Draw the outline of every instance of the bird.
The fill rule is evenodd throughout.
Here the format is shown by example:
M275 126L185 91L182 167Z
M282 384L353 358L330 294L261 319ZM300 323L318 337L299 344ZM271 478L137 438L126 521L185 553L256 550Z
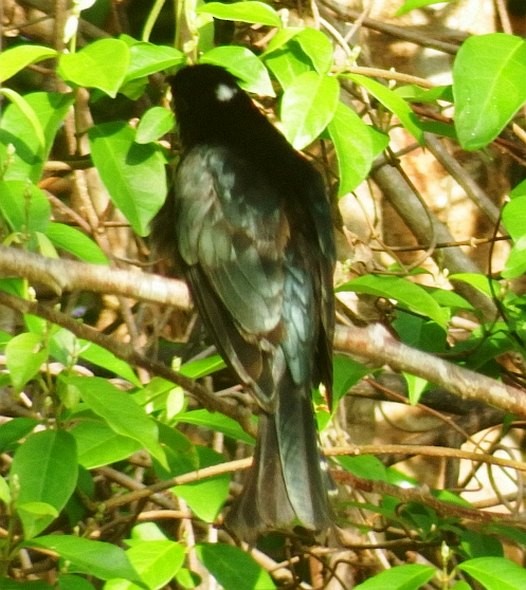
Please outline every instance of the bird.
M330 482L320 450L311 396L313 388L323 384L329 400L332 384L332 342L334 327L334 300L333 275L336 255L330 203L321 175L306 157L294 149L240 86L240 80L222 66L203 63L185 66L168 78L182 152L173 176L173 188L153 221L151 234L157 249L180 263L200 317L221 356L251 394L259 410L258 432L253 461L241 492L225 518L225 526L239 538L251 543L269 531L294 531L297 527L319 535L334 524L328 493Z

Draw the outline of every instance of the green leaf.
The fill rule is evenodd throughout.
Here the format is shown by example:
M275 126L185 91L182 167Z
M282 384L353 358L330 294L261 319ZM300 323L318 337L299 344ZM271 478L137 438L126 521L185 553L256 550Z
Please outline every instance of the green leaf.
M515 196L510 202L506 203L502 211L502 222L506 229L509 233L513 240L517 240L526 235L526 196Z
M453 0L405 0L402 6L396 11L395 16L401 16L415 9L435 4L442 4L445 2L450 2Z
M113 544L81 538L70 535L47 535L27 542L25 546L55 551L63 559L70 562L69 571L88 574L103 580L107 580L118 577L127 579L141 584L141 579L130 563L123 549Z
M365 293L398 301L402 306L415 313L428 317L433 320L442 328L446 328L448 319L446 310L440 307L431 295L428 294L424 288L417 284L402 278L393 276L365 275L352 280L338 288L337 291L351 291L359 293Z
M28 45L20 45L6 50L0 53L0 82L5 81L29 65L36 63L40 61L54 57L57 54L55 50L48 47L37 45Z
M111 122L92 127L88 132L93 160L104 183L112 199L128 220L137 234L144 236L149 232L149 223L160 208L165 198L167 190L165 168L165 160L161 152L152 144L142 145L135 143L135 130L121 122Z
M25 332L12 338L5 347L6 361L7 368L9 372L11 381L15 390L19 391L25 386L27 382L34 378L40 370L41 366L46 360L48 356L48 351L43 346L41 337L37 334Z
M185 62L185 57L182 52L172 47L160 45L156 45L146 42L139 42L123 34L122 38L129 46L130 63L125 78L125 83L141 78L143 78L155 73L172 68Z
M490 284L490 280L484 275L480 273L457 273L449 276L450 281L460 281L468 284L492 299L493 295ZM493 281L494 288L496 293L499 293L500 288L497 281Z
M338 104L339 88L338 82L334 77L322 76L310 70L299 76L286 88L282 98L281 107L281 118L285 136L296 149L301 149L307 146L317 138L330 122L334 115Z
M339 400L348 393L349 389L358 382L365 376L370 373L372 369L345 355L335 355L333 357L333 410L337 408Z
M167 109L162 107L152 107L144 113L137 127L136 137L135 141L140 144L148 143L159 139L174 128L175 122L173 113Z
M26 539L36 535L47 527L64 507L74 491L77 481L78 469L75 439L68 432L47 430L30 435L22 445L15 452L11 468L10 481L12 494L16 501L15 507L21 509L19 513ZM54 511L37 509L37 503L50 505Z
M526 196L526 179L521 182L515 186L509 194L510 198L514 199L518 197L522 197Z
M7 180L30 180L35 183L39 181L42 175L43 167L56 135L69 108L73 102L73 96L69 94L35 92L24 96L24 100L31 109L43 130L45 142L45 146L42 150L41 142L35 134L34 129L34 124L28 120L27 115L20 109L20 105L11 103L7 106L0 121L0 163L6 169L2 179ZM15 155L10 155L8 145L13 145Z
M95 420L79 420L71 429L71 433L74 437L77 444L78 458L78 463L87 469L92 469L111 464L129 458L131 455L140 450L141 445L138 441L126 436L119 435L105 423Z
M173 487L172 490L176 495L182 497L197 516L206 522L213 522L217 517L228 497L230 478L229 474L223 474L187 484L184 484ZM199 456L199 469L213 465L217 465L224 462L223 456L206 447L200 446L195 446Z
M105 379L94 377L69 377L64 380L69 386L77 388L80 396L93 412L105 420L110 428L116 433L133 439L141 443L162 465L166 467L166 457L158 441L158 429L156 424L135 401L131 396L121 391Z
M375 158L386 148L389 142L388 136L363 123L360 117L350 108L339 102L333 118L328 127L329 134L336 150L340 182L337 195L342 196L352 191L366 178L370 171Z
M383 590L388 587L391 590L416 590L431 580L435 575L437 571L434 567L418 564L409 564L398 566L386 570L362 583L355 586L354 590Z
M522 276L526 271L526 234L516 241L511 250L508 257L504 268L501 274L504 279L513 279Z
M277 588L269 575L251 556L237 547L224 544L211 544L203 543L196 546L196 551L199 559L220 585L225 588L239 590L269 590Z
M293 42L287 43L291 35L290 29L283 29L275 35L269 45L269 49L262 55L266 65L270 70L278 81L283 89L288 88L298 76L312 70L312 62L298 44ZM273 41L284 37L284 44L277 44L275 48L270 50ZM297 30L292 32L295 36L298 32Z
M215 354L209 357L188 362L181 366L179 372L183 375L192 379L198 379L223 369L226 365L223 359L219 355Z
M236 440L250 444L254 444L254 439L244 431L236 421L228 417L218 413L212 413L204 409L200 409L182 413L177 416L177 421L180 422L203 426L216 430Z
M220 46L214 48L206 53L201 57L201 62L218 65L226 68L236 77L240 80L242 86L246 91L265 96L275 96L271 81L267 70L263 64L256 55L246 48L238 46Z
M388 481L387 476L387 471L385 465L376 457L372 455L360 455L358 456L339 456L337 460L344 468L346 470L357 477L363 478L368 480L377 481Z
M12 231L26 234L39 231L46 232L51 214L51 209L48 200L42 191L37 187L30 183L17 180L0 180L0 212Z
M79 340L79 345L81 348L79 355L82 359L86 360L115 374L125 379L134 385L140 387L141 383L137 376L129 364L115 356L112 352L94 343L83 340Z
M95 590L95 587L89 582L85 579L79 576L70 574L59 574L58 579L58 585L57 590Z
M132 546L126 553L132 565L148 588L152 590L159 590L165 587L181 568L185 558L185 549L178 543L167 540L132 540L127 542ZM138 586L126 580L115 579L108 582L105 586L105 590L129 590L138 589Z
M496 138L526 100L526 42L519 37L501 33L469 37L462 45L455 59L453 67L453 91L455 99L455 125L461 146L467 150L474 150L485 146Z
M331 69L333 61L333 46L327 35L316 29L308 27L299 30L293 39L293 42L298 43L301 48L311 61L317 73L322 74L327 74Z
M423 132L419 119L409 106L407 102L400 97L396 93L377 81L359 74L343 74L342 77L350 79L357 84L367 89L369 93L373 96L387 109L395 115L403 126L422 146L424 141Z
M88 45L76 53L70 54L62 54L59 61L57 72L65 81L82 87L97 88L114 98L124 81L128 68L130 57L128 45L123 40L106 38L98 40Z
M19 94L13 90L8 88L0 88L0 96L2 95L9 99L11 102L17 106L21 114L25 117L33 132L37 143L36 147L37 149L36 153L40 153L45 147L45 139L42 126L35 112L29 103Z
M80 259L93 264L108 264L108 259L100 247L94 241L79 230L70 226L55 222L51 222L45 231L46 235L56 247L61 249L74 255Z
M198 7L197 14L209 14L215 18L220 19L259 24L281 28L281 20L278 14L270 5L254 0L247 0L242 2L227 3L217 2L209 2Z
M467 573L483 585L486 590L523 590L526 586L526 570L510 560L503 558L490 556L475 558L464 562L458 565L459 569Z
M18 441L23 438L31 432L39 422L35 419L31 418L19 417L8 421L1 425L0 426L0 452L5 452Z

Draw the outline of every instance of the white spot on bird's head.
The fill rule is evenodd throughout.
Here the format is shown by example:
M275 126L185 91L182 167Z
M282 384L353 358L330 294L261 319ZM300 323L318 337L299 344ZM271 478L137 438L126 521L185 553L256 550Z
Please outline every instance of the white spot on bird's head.
M217 85L215 91L216 97L219 101L224 102L228 102L234 97L237 92L237 88L223 83Z

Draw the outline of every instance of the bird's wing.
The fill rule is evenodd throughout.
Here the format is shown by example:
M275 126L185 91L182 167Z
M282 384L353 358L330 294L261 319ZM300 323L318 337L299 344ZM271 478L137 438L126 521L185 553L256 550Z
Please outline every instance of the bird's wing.
M205 322L224 356L243 380L253 388L261 404L266 408L275 391L275 385L285 369L285 360L280 346L285 277L284 266L286 246L289 240L289 226L283 210L281 197L255 165L226 147L199 145L186 154L177 171L175 183L178 251L187 267L187 275Z

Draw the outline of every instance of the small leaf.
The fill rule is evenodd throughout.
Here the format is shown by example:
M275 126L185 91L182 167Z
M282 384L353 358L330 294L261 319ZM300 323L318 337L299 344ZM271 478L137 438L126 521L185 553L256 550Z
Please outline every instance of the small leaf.
M486 590L523 590L526 586L526 570L510 560L504 558L488 556L476 558L463 562L456 567L467 573L483 585Z
M150 221L163 204L167 190L165 168L165 160L161 152L152 144L140 145L135 142L135 130L120 121L93 126L88 132L93 160L104 183L112 199L128 220L137 234L143 236L148 234Z
M359 85L367 89L383 106L396 115L403 126L421 145L424 141L423 132L419 119L409 106L407 102L400 97L396 93L377 81L359 74L343 74L342 77L350 79Z
M391 276L365 275L352 280L338 288L337 291L353 291L359 293L366 293L389 299L394 299L409 310L434 320L438 325L445 329L448 321L446 310L440 307L431 295L428 294L424 288L417 284L402 278Z
M135 373L129 364L115 356L112 352L94 343L83 340L79 340L79 345L81 349L79 356L83 359L116 374L138 387L142 386Z
M0 181L0 212L12 231L26 234L30 232L35 232L39 231L44 232L47 230L51 213L51 209L48 200L42 191L37 187L30 183L17 180Z
M307 27L300 30L297 35L293 38L293 42L298 43L301 48L311 61L316 71L320 74L326 74L330 71L333 61L333 47L327 35L316 29Z
M54 57L57 53L55 50L45 46L24 44L3 51L0 55L0 82L5 81L29 65L36 63L40 61Z
M68 535L47 535L27 542L25 546L55 551L61 558L70 562L69 571L88 574L104 580L120 577L136 582L141 585L141 579L130 563L125 552L121 548L109 543L91 540Z
M408 564L391 568L380 573L360 584L354 587L354 590L377 590L387 588L390 590L417 590L432 579L435 575L437 571L434 567L418 564Z
M76 53L70 54L62 54L59 61L57 72L65 81L83 87L100 89L114 99L125 78L130 60L128 45L123 41L118 39L100 39L88 45Z
M223 505L228 497L230 478L229 474L223 474L187 484L178 485L171 489L176 495L182 497L197 516L206 522L213 522L217 517ZM224 462L223 456L206 447L198 446L196 447L199 457L199 469L213 465L217 465Z
M31 434L15 453L11 469L10 481L16 509L20 508L19 515L22 522L26 538L31 538L46 528L64 507L74 491L78 476L78 469L75 440L70 434L64 431L54 431L49 430ZM37 507L49 505L51 510L42 510Z
M339 171L340 184L338 190L338 195L342 196L352 191L366 178L370 171L375 158L386 148L389 142L388 136L366 125L354 111L340 102L332 120L329 124L328 130L336 151Z
M135 401L130 395L121 391L105 379L94 377L69 377L64 380L69 386L76 387L81 397L91 410L106 421L108 425L118 434L131 438L141 443L162 465L166 467L166 457L158 441L158 429L156 424Z
M215 18L243 22L266 25L281 28L281 20L278 14L270 5L254 0L247 0L242 2L227 3L215 2L209 2L198 7L197 14L209 14Z
M453 0L405 0L402 6L396 11L395 16L401 16L415 9L435 4L442 4L445 2L450 2Z
M291 43L289 45L277 49L271 52L267 52L264 57L265 63L277 80L283 89L288 88L294 81L299 76L304 73L313 70L309 59L297 44Z
M510 202L506 203L502 211L502 222L506 229L514 240L517 240L526 235L526 197L515 196Z
M11 381L15 390L19 391L25 386L27 382L34 378L48 357L48 351L43 346L41 337L37 334L25 332L17 335L10 340L6 346L5 351L7 368L9 372Z
M172 68L185 62L185 57L182 52L172 47L160 45L156 45L146 42L139 42L123 34L122 38L129 46L130 63L125 78L125 83L141 78L143 78L155 73Z
M0 88L0 96L2 95L9 99L12 103L16 105L27 121L30 125L37 142L37 150L35 153L41 153L45 146L45 141L44 132L40 121L34 110L28 102L19 94L15 91L9 88Z
M166 108L158 107L153 107L146 111L139 122L137 129L136 137L135 141L140 144L148 143L159 139L174 128L175 122L173 113Z
M35 121L29 121L27 113L20 109L20 104L9 103L2 116L0 124L0 160L6 167L3 177L4 180L17 180L38 182L42 175L43 167L58 130L73 101L72 94L37 92L25 95L23 99L31 109L44 133L45 145L42 149L42 141L35 133ZM8 145L14 146L14 155L8 154Z
M338 104L339 86L338 81L333 77L320 75L310 70L296 78L285 90L281 104L281 115L285 136L296 149L303 149L315 140L330 122L334 115Z
M218 431L237 440L250 444L254 444L254 439L242 429L238 422L228 417L218 413L212 413L204 409L200 409L183 413L177 416L177 421L180 422L204 426Z
M509 254L504 268L501 273L503 278L508 279L513 279L522 276L526 271L526 235L524 235L515 242Z
M453 67L453 91L455 99L455 125L461 146L467 150L474 150L485 146L496 138L526 100L526 42L519 37L502 33L489 34L469 37L462 45L455 59Z
M23 438L31 432L39 422L35 419L31 418L19 417L8 421L1 425L0 426L0 452L5 452L18 441Z
M108 259L102 250L94 241L79 230L70 226L55 222L50 223L45 232L47 236L55 246L78 257L80 259L93 264L108 264Z
M129 458L131 455L140 450L141 445L138 441L126 436L119 435L105 423L95 420L82 420L75 424L70 431L77 443L78 459L79 464L88 470L111 464Z
M177 573L183 564L185 557L185 549L178 543L168 540L133 540L128 542L132 547L126 551L127 556L135 570L149 589L154 590L164 588ZM115 579L108 582L105 586L105 590L128 590L139 589L136 585L126 580Z
M267 70L263 64L256 55L246 48L238 46L220 46L214 48L203 55L201 59L201 63L208 63L218 65L226 68L236 77L241 81L241 86L249 92L265 96L275 96L271 81Z
M277 588L269 575L251 556L237 547L224 544L203 544L196 545L196 551L199 559L222 587L238 590L269 590Z

